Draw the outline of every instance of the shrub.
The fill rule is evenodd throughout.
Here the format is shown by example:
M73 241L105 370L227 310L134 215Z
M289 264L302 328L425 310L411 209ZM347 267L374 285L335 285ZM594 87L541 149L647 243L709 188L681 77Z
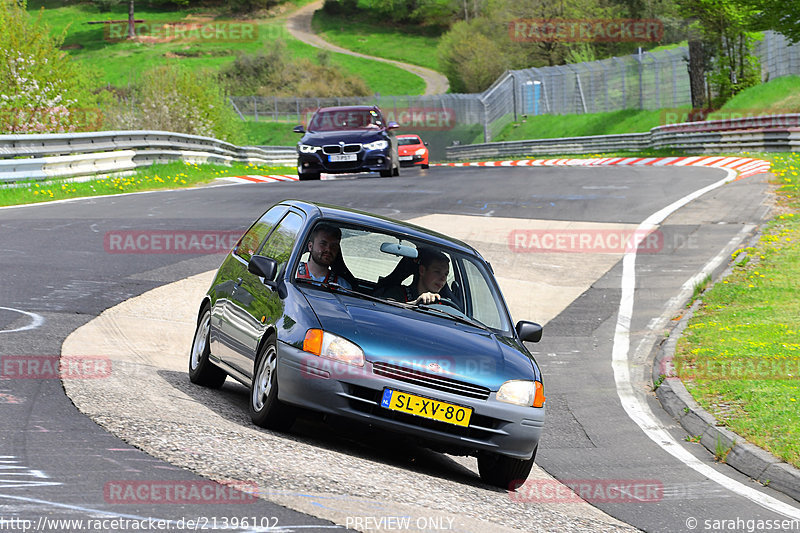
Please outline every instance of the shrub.
M231 64L222 69L218 77L231 94L246 95L312 97L361 96L370 95L368 87L361 77L345 75L339 68L331 65L330 53L322 51L317 54L317 63L304 59L293 59L282 41L276 41L270 49L256 54L242 54Z
M159 130L213 137L233 143L243 142L245 135L243 125L231 106L224 91L212 73L191 71L176 65L162 65L146 71L133 89L130 104L120 104L109 117L109 126L115 129L142 129Z
M467 92L471 93L480 92L487 88L509 68L509 59L501 46L495 41L486 36L485 26L487 22L479 17L470 21L461 21L454 24L451 30L443 36L438 46L439 60L443 72L448 78L452 92Z
M98 98L90 91L97 79L91 72L59 50L63 37L53 38L41 21L41 16L34 20L26 11L26 4L1 0L0 5L0 133L53 133L98 129L103 121L97 106Z

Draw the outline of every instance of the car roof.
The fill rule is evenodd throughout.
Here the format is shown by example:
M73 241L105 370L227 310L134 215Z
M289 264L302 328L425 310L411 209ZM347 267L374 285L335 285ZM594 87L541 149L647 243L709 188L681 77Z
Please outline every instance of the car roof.
M378 229L393 233L403 234L410 238L428 241L432 244L454 249L458 251L483 258L478 251L464 242L416 225L369 213L353 209L327 204L297 200L284 200L279 204L293 206L303 211L309 216L309 220L318 219L328 219L343 223L348 223L357 225L366 224Z
M379 110L378 106L370 105L358 105L356 106L340 106L326 107L318 108L316 112L329 112L352 111L360 111Z

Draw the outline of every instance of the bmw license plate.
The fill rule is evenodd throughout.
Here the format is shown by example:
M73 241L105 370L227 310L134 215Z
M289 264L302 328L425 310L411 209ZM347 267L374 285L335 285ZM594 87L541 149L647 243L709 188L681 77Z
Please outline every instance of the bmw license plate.
M464 407L389 389L385 389L381 401L381 407L451 424L467 427L472 413L472 409Z
M357 154L336 154L334 155L329 155L329 162L340 162L357 161Z

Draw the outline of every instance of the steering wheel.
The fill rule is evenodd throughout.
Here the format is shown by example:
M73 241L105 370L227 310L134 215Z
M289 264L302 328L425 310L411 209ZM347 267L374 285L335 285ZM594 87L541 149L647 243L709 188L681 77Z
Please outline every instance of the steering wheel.
M439 300L433 303L432 305L440 304L452 307L461 312L461 308L453 301L447 298L442 297L440 296Z

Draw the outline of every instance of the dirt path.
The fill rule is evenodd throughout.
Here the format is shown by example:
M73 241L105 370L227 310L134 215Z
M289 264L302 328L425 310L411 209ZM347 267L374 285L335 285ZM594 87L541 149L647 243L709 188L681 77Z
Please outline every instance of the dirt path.
M371 56L352 51L327 42L313 32L311 25L313 13L322 7L324 0L318 0L301 8L288 18L286 26L290 34L296 38L310 45L335 52L391 64L423 78L426 84L425 95L446 93L450 84L444 75L430 69L393 60Z

